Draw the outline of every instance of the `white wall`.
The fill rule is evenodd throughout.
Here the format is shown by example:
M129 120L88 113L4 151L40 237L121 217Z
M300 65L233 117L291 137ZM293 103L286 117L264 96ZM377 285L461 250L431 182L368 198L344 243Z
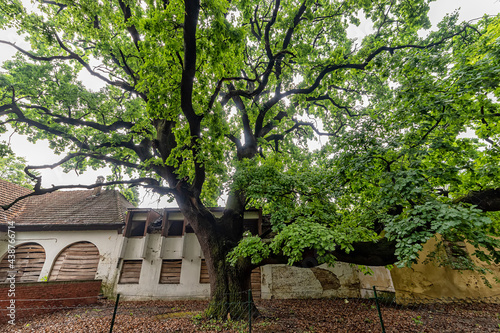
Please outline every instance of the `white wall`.
M136 238L125 238L116 231L99 230L101 231L52 231L16 232L16 246L32 241L41 245L45 248L46 259L39 279L48 276L58 254L69 245L87 240L97 246L100 256L96 279L103 279L103 291L108 297L120 293L124 299L135 300L157 299L162 298L177 299L209 298L210 292L209 284L199 284L201 259L203 255L195 234L189 233L182 236L163 237L158 233ZM345 263L338 262L333 268L323 265L313 269L294 267L283 265L266 265L261 268L262 298L267 299L343 297L368 297L372 295L369 290L374 285L380 290L394 291L392 280L386 268L372 267L373 275L363 275L357 268ZM179 284L159 284L162 259L182 259L182 266ZM142 268L138 284L118 284L119 274L123 260L142 260ZM0 233L0 258L7 252L6 233Z
M140 300L166 298L180 298L184 299L197 298L208 298L210 293L210 288L209 284L200 284L199 282L202 253L200 246L194 233L188 233L183 236L163 237L159 234L149 234L148 237L134 238L129 238L124 251L123 260L143 260L139 282L138 284L117 284L116 292L120 293L120 297L129 300ZM162 261L163 259L182 259L182 264L180 280L179 284L159 284Z
M8 247L8 241L7 232L0 232L0 260L7 251Z
M102 279L104 284L113 284L115 278L116 268L121 247L124 238L115 230L98 230L96 231L28 231L16 232L15 245L18 246L23 244L32 242L40 244L44 248L46 256L39 280L49 276L52 267L59 253L71 244L84 241L93 243L99 250L100 259L96 275L96 279ZM0 259L6 253L8 244L5 240L0 243Z

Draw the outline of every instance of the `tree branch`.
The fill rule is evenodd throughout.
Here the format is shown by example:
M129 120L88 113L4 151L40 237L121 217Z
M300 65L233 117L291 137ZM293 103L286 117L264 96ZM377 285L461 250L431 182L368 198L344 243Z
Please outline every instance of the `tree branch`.
M350 117L356 116L352 114L351 115L350 109L349 107L341 105L336 102L327 94L324 95L316 97L308 97L307 96L306 101L321 101L326 100L333 104L337 108L345 110Z
M478 209L480 209L486 212L495 211L500 211L500 187L495 189L489 189L478 191L473 191L469 192L466 196L454 200L454 203L466 203L476 205Z
M243 130L245 138L245 144L248 145L255 145L255 139L254 135L250 126L250 122L246 109L245 105L242 100L240 96L235 96L232 98L235 104L235 105L240 112L243 125ZM234 86L231 82L228 86L230 91L235 90Z
M77 147L84 149L89 149L89 146L75 137L69 134L50 127L46 125L41 123L25 117L24 114L15 103L11 103L13 104L8 104L0 106L0 116L5 114L14 113L18 117L17 122L22 122L35 127L46 132L62 138L65 138L71 141L77 145ZM12 111L7 111L10 109Z
M197 115L194 110L192 101L193 87L196 71L196 59L197 55L196 44L196 34L200 5L199 0L185 0L184 31L184 64L181 81L181 108L188 121L190 130L194 164L195 168L195 178L193 182L193 186L196 190L201 192L201 189L205 180L205 169L204 164L196 160L199 152L199 142L197 142L201 137L200 125L202 117Z
M140 51L139 47L140 37L140 36L134 24L129 26L128 23L129 20L132 16L132 14L129 6L124 3L123 0L119 0L119 4L121 9L124 16L124 21L127 25L127 29L135 45L137 50Z
M27 166L26 169L27 170L52 169L59 166L68 161L77 157L87 157L108 162L115 165L119 165L139 170L144 168L141 165L121 160L115 158L100 154L90 153L84 153L80 152L78 153L71 153L66 156L62 159L57 162L52 164L33 166Z
M152 188L154 192L165 194L174 193L175 189L160 186L160 183L156 179L152 178L137 178L139 179L130 180L114 181L103 183L98 184L82 185L67 185L53 186L50 188L44 189L35 187L35 191L17 198L12 202L6 205L2 205L1 207L3 210L7 210L20 201L24 199L32 196L41 195L54 192L58 190L65 189L72 189L76 188L91 189L102 186L109 186L123 184L131 184L132 186L136 186L141 185L148 188Z
M69 125L80 126L85 126L93 128L100 131L104 133L109 133L118 129L130 129L135 125L132 122L118 121L115 122L110 125L105 125L94 122L84 121L77 119L54 114L47 108L42 106L32 105L28 105L20 104L19 106L30 109L37 109L43 111L47 115L57 118L53 121L56 123L64 123Z
M329 65L320 71L313 83L309 87L292 89L281 94L276 95L265 103L263 109L267 111L269 109L285 97L302 94L309 94L317 89L326 75L337 70L346 69L364 70L369 63L379 54L386 51L392 54L394 51L408 48L421 49L427 49L439 45L463 32L466 29L464 28L459 31L441 39L440 41L424 45L407 44L393 47L385 46L379 48L368 55L363 63L352 63Z
M270 20L266 25L264 33L265 48L267 56L269 60L273 59L273 53L270 46L270 30L276 21L279 10L280 4L280 0L276 0L272 15Z
M10 45L23 54L34 60L43 61L62 60L66 60L75 59L71 56L52 56L48 57L40 56L35 55L19 47L13 43L8 41L0 40L0 43Z
M121 88L127 91L132 92L140 96L147 102L147 96L137 91L129 84L125 82L115 81L110 80L104 76L91 69L90 65L84 61L81 57L72 51L67 47L66 47L57 34L54 34L59 45L63 50L70 54L71 59L73 59L80 63L90 74L100 79L108 84Z

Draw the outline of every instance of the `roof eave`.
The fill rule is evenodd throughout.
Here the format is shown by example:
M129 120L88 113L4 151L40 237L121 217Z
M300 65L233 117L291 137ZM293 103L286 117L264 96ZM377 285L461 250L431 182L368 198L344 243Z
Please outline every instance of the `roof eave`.
M20 232L31 231L82 231L105 230L120 230L124 226L124 222L119 222L115 223L110 223L76 224L15 224L11 230ZM6 232L8 228L7 225L2 223L0 226L0 232Z

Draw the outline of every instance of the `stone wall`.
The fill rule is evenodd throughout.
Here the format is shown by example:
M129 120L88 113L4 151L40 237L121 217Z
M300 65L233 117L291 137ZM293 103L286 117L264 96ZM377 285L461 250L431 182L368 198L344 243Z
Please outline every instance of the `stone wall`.
M325 264L312 268L303 268L284 265L266 265L261 268L262 276L262 287L261 294L263 299L281 299L304 298L354 297L360 297L360 282L358 270L350 265L345 263L338 262L334 267L329 267Z

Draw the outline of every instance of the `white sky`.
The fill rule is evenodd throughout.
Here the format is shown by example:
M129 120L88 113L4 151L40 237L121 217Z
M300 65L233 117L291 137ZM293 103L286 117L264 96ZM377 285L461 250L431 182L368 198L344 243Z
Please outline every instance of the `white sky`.
M446 13L450 13L460 8L460 21L468 21L483 16L484 14L495 15L500 12L500 0L439 0L431 4L429 16L434 27L442 18ZM30 165L52 164L62 158L54 154L48 147L47 142L39 142L35 145L31 144L24 138L12 132L0 135L0 141L9 141L16 155L25 157ZM89 184L95 182L97 176L109 174L109 170L88 171L82 175L78 176L73 172L66 174L59 168L42 171L43 186L48 188L52 184L58 185L67 184ZM157 197L148 196L144 197L145 191L140 191L143 196L143 200L140 204L141 207L161 208L174 205L166 202L165 198L159 201ZM14 42L19 46L29 49L29 45L13 30L0 30L0 39ZM80 77L83 82L93 90L97 90L102 86L102 82L83 72ZM363 36L367 33L371 33L371 26L366 22L357 27L352 27L349 32L353 36ZM0 44L0 64L14 55L16 50L6 45ZM28 2L27 7L31 8L32 5Z

